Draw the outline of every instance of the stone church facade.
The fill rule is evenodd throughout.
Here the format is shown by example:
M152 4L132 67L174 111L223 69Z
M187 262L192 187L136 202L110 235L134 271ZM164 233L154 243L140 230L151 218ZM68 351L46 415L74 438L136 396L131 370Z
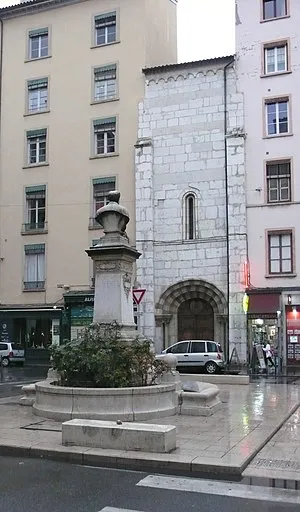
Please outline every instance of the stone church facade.
M244 151L243 112L243 95L237 91L233 57L226 57L210 60L145 69L145 97L139 108L139 136L136 146L136 245L142 255L137 265L137 287L147 289L139 308L139 326L144 335L155 339L157 352L177 341L187 339L208 339L220 341L228 358L235 346L241 360L246 360L246 320L242 306L245 287L244 271L247 254Z

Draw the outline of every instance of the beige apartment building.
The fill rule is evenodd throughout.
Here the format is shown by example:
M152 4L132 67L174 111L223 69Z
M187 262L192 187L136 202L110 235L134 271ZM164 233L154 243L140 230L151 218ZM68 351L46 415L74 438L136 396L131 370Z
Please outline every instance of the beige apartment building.
M93 270L85 250L99 238L101 231L94 221L95 211L106 202L107 191L117 188L121 191L123 204L128 208L131 216L129 235L134 244L135 230L135 192L134 145L137 139L138 105L144 94L143 68L177 61L176 0L35 0L0 9L1 37L0 196L0 340L19 342L26 347L28 358L47 353L48 346L76 333L78 327L90 322L93 308Z

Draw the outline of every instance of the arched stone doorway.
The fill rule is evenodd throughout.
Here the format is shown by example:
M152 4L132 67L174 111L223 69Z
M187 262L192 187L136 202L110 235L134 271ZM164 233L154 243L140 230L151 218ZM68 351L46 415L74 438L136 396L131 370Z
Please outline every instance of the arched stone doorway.
M178 329L178 340L193 339L199 339L214 340L214 311L211 305L206 301L202 299L190 299L185 301L179 306L177 315Z
M226 334L227 304L224 293L214 285L206 281L194 279L184 281L181 281L171 286L164 291L156 305L155 315L157 327L162 330L157 333L162 339L162 345L165 347L182 339L212 339L219 342L224 346Z

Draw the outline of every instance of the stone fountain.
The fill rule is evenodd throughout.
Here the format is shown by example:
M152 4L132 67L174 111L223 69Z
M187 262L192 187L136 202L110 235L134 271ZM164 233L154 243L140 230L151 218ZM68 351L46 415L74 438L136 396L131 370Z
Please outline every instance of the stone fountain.
M205 384L190 392L182 391L180 377L176 370L176 357L171 354L163 357L169 369L158 384L148 386L117 388L91 388L63 387L56 384L53 370L49 372L47 380L23 388L25 396L20 402L24 405L32 405L33 411L36 415L64 422L62 428L62 442L67 445L96 446L95 447L165 452L173 450L176 446L176 427L171 425L155 425L136 422L180 414L197 415L211 415L221 404L217 386ZM86 251L93 261L95 269L95 293L93 322L105 326L116 321L119 326L121 339L125 343L129 343L142 335L137 332L133 317L132 292L134 265L141 254L129 244L126 228L129 221L128 210L119 204L120 194L116 190L108 194L108 204L97 211L96 219L103 228L104 234L97 245Z

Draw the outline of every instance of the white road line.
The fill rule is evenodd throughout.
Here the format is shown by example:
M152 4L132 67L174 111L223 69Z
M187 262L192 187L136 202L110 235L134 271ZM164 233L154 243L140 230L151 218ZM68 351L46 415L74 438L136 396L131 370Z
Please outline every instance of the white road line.
M132 510L120 508L110 507L106 507L100 511L98 512L141 512L143 511Z
M299 491L246 485L237 483L232 483L197 479L149 475L136 484L138 486L177 491L181 491L190 492L213 495L218 495L264 501L287 503L300 504L300 496Z

